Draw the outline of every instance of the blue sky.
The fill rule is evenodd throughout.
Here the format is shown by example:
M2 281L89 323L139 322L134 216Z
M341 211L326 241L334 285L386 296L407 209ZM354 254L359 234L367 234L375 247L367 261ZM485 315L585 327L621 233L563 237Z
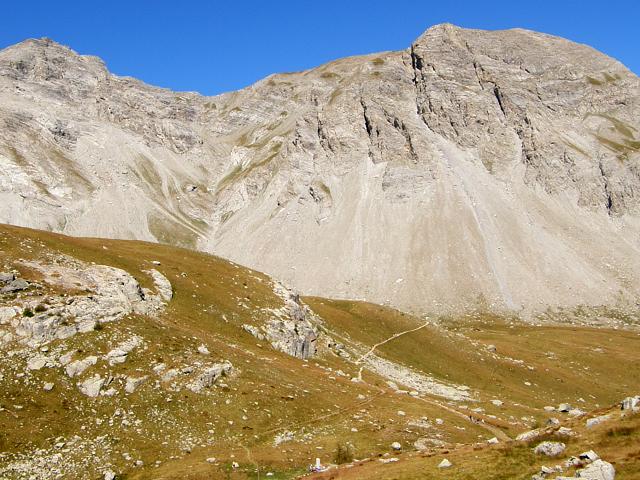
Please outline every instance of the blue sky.
M116 74L134 76L152 84L178 90L196 91L210 95L244 87L272 73L306 69L344 56L407 48L413 40L431 25L447 22L470 28L496 29L522 27L557 35L592 46L620 60L636 73L640 73L640 0L578 1L569 0L505 1L404 1L355 0L329 1L208 1L122 0L46 1L12 0L3 5L3 20L0 32L0 49L31 37L49 37L81 53L97 55L103 58L110 70Z

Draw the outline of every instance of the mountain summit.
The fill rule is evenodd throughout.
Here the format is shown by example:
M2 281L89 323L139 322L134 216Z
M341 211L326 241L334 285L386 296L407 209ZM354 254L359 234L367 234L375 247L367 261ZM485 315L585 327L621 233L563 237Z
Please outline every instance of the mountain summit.
M526 30L489 31L469 30L446 24L431 27L406 50L346 58L303 72L273 75L245 89L213 97L154 88L134 79L111 75L98 58L82 56L50 40L29 40L0 51L0 222L78 235L149 240L209 251L273 275L307 294L364 299L418 312L458 312L476 309L527 314L586 307L626 308L636 303L640 289L640 119L640 79L620 63L584 45Z

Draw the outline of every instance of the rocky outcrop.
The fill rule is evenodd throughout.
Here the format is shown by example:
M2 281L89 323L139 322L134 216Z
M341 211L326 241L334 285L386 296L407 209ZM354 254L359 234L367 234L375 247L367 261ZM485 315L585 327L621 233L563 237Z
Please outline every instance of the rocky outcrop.
M432 27L405 50L339 60L305 72L269 77L243 90L210 98L153 88L131 79L111 76L100 59L82 56L49 40L29 40L0 52L0 221L80 235L132 238L172 243L207 250L273 275L304 294L363 299L415 311L445 312L478 309L526 314L582 306L633 307L640 294L640 254L637 242L640 208L640 127L637 114L640 103L640 80L620 63L590 48L555 37L519 29L493 32L462 29L449 24Z
M37 271L43 276L43 282L75 292L79 291L90 292L90 294L75 294L48 298L48 305L38 310L37 305L26 304L20 300L22 307L4 306L0 311L0 344L16 339L32 346L45 344L55 339L69 338L79 332L88 332L98 328L100 324L120 319L132 313L154 315L160 312L170 297L167 292L171 290L171 284L163 275L156 271L152 276L158 293L142 288L136 279L124 270L104 265L90 265L68 257L59 257L52 263L25 261L21 265ZM139 340L134 338L109 354L110 364L122 361ZM25 309L22 315L18 317L18 310Z
M230 375L234 369L230 361L226 361L222 363L217 363L204 368L197 378L186 387L195 393L200 393L203 389L210 388L214 385L219 378Z
M307 359L312 357L317 353L318 327L321 319L315 315L308 306L302 303L298 294L278 282L274 282L274 292L284 303L282 307L275 309L268 309L267 312L270 318L260 327L254 325L244 324L242 328L259 340L267 339L275 349L301 359Z

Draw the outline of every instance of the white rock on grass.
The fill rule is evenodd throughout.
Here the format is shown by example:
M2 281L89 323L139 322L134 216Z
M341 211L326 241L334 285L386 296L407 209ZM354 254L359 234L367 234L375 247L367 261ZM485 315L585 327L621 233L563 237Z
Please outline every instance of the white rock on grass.
M402 447L400 443L396 441L391 444L391 448L396 451L398 451L402 449Z
M50 366L51 364L50 360L44 356L39 355L29 359L27 363L27 368L30 370L39 370L47 366Z
M96 364L98 359L98 356L89 356L82 360L78 360L68 364L65 369L67 374L70 378L80 375L88 368Z
M112 387L105 391L101 391L100 394L101 396L110 397L117 395L117 390L114 388Z
M438 464L438 468L448 468L452 467L453 464L447 459L445 458Z
M574 436L575 434L571 428L562 426L555 433L556 436Z
M555 457L560 455L564 452L566 448L565 444L561 442L546 441L541 443L534 448L534 453L543 455L551 457Z
M210 353L206 345L202 344L203 345L198 346L197 350L199 354L207 355Z
M173 290L172 286L170 282L165 276L155 269L150 270L146 271L152 278L154 282L156 289L162 300L169 302L173 297Z
M83 382L79 383L78 386L81 392L86 395L93 398L98 396L102 387L106 381L97 374Z
M54 384L50 382L48 382L43 385L43 390L45 391L49 391L53 390L54 386Z
M640 396L636 396L634 397L628 397L624 399L621 403L621 409L625 411L636 411L640 410Z
M127 377L125 387L125 392L130 394L134 392L140 384L141 385L148 377L146 376L142 376L144 377Z
M587 428L591 428L604 422L610 419L610 415L602 415L597 417L591 418L586 420L586 426Z
M583 469L578 471L577 475L580 479L591 480L615 480L615 468L609 463L600 459L598 459Z
M196 393L200 393L203 389L212 387L219 378L228 375L232 372L233 368L232 364L228 361L212 365L204 369L197 379L187 385L187 388Z
M130 338L119 344L116 348L112 350L107 354L105 358L109 363L112 366L116 364L120 364L125 362L128 356L135 348L139 346L143 343L142 339L139 336L135 335Z
M584 452L579 455L579 458L583 460L587 460L590 462L594 462L600 458L598 454L592 450L591 450Z
M537 430L532 430L524 432L520 434L516 437L516 441L521 441L526 442L534 439L540 436L542 433L541 431L536 429Z
M76 351L72 350L60 356L58 360L61 365L64 366L68 365L71 361L75 352Z

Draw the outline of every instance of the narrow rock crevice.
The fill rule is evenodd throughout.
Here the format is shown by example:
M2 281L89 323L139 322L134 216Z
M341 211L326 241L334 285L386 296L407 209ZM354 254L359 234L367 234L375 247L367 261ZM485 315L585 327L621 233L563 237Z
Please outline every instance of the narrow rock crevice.
M483 70L481 65L477 63L478 62L474 60L472 64L473 64L474 70L478 83L482 90L484 90L484 82L482 79Z
M328 136L324 125L321 119L319 111L316 116L317 130L317 134L320 144L324 150L328 153L334 153L334 148Z
M380 145L380 132L378 127L374 125L374 123L368 112L368 109L362 97L360 101L363 111L364 126L368 136L370 145L369 144L368 154L369 158L376 164L380 155L381 150ZM375 146L376 151L373 150Z
M599 169L603 182L604 191L605 197L605 207L608 215L611 216L613 215L613 203L612 196L609 185L608 178L605 173L603 163L601 159L598 165Z
M494 84L493 93L495 97L499 107L504 117L506 118L507 116L504 103L504 99L499 87L498 86Z

